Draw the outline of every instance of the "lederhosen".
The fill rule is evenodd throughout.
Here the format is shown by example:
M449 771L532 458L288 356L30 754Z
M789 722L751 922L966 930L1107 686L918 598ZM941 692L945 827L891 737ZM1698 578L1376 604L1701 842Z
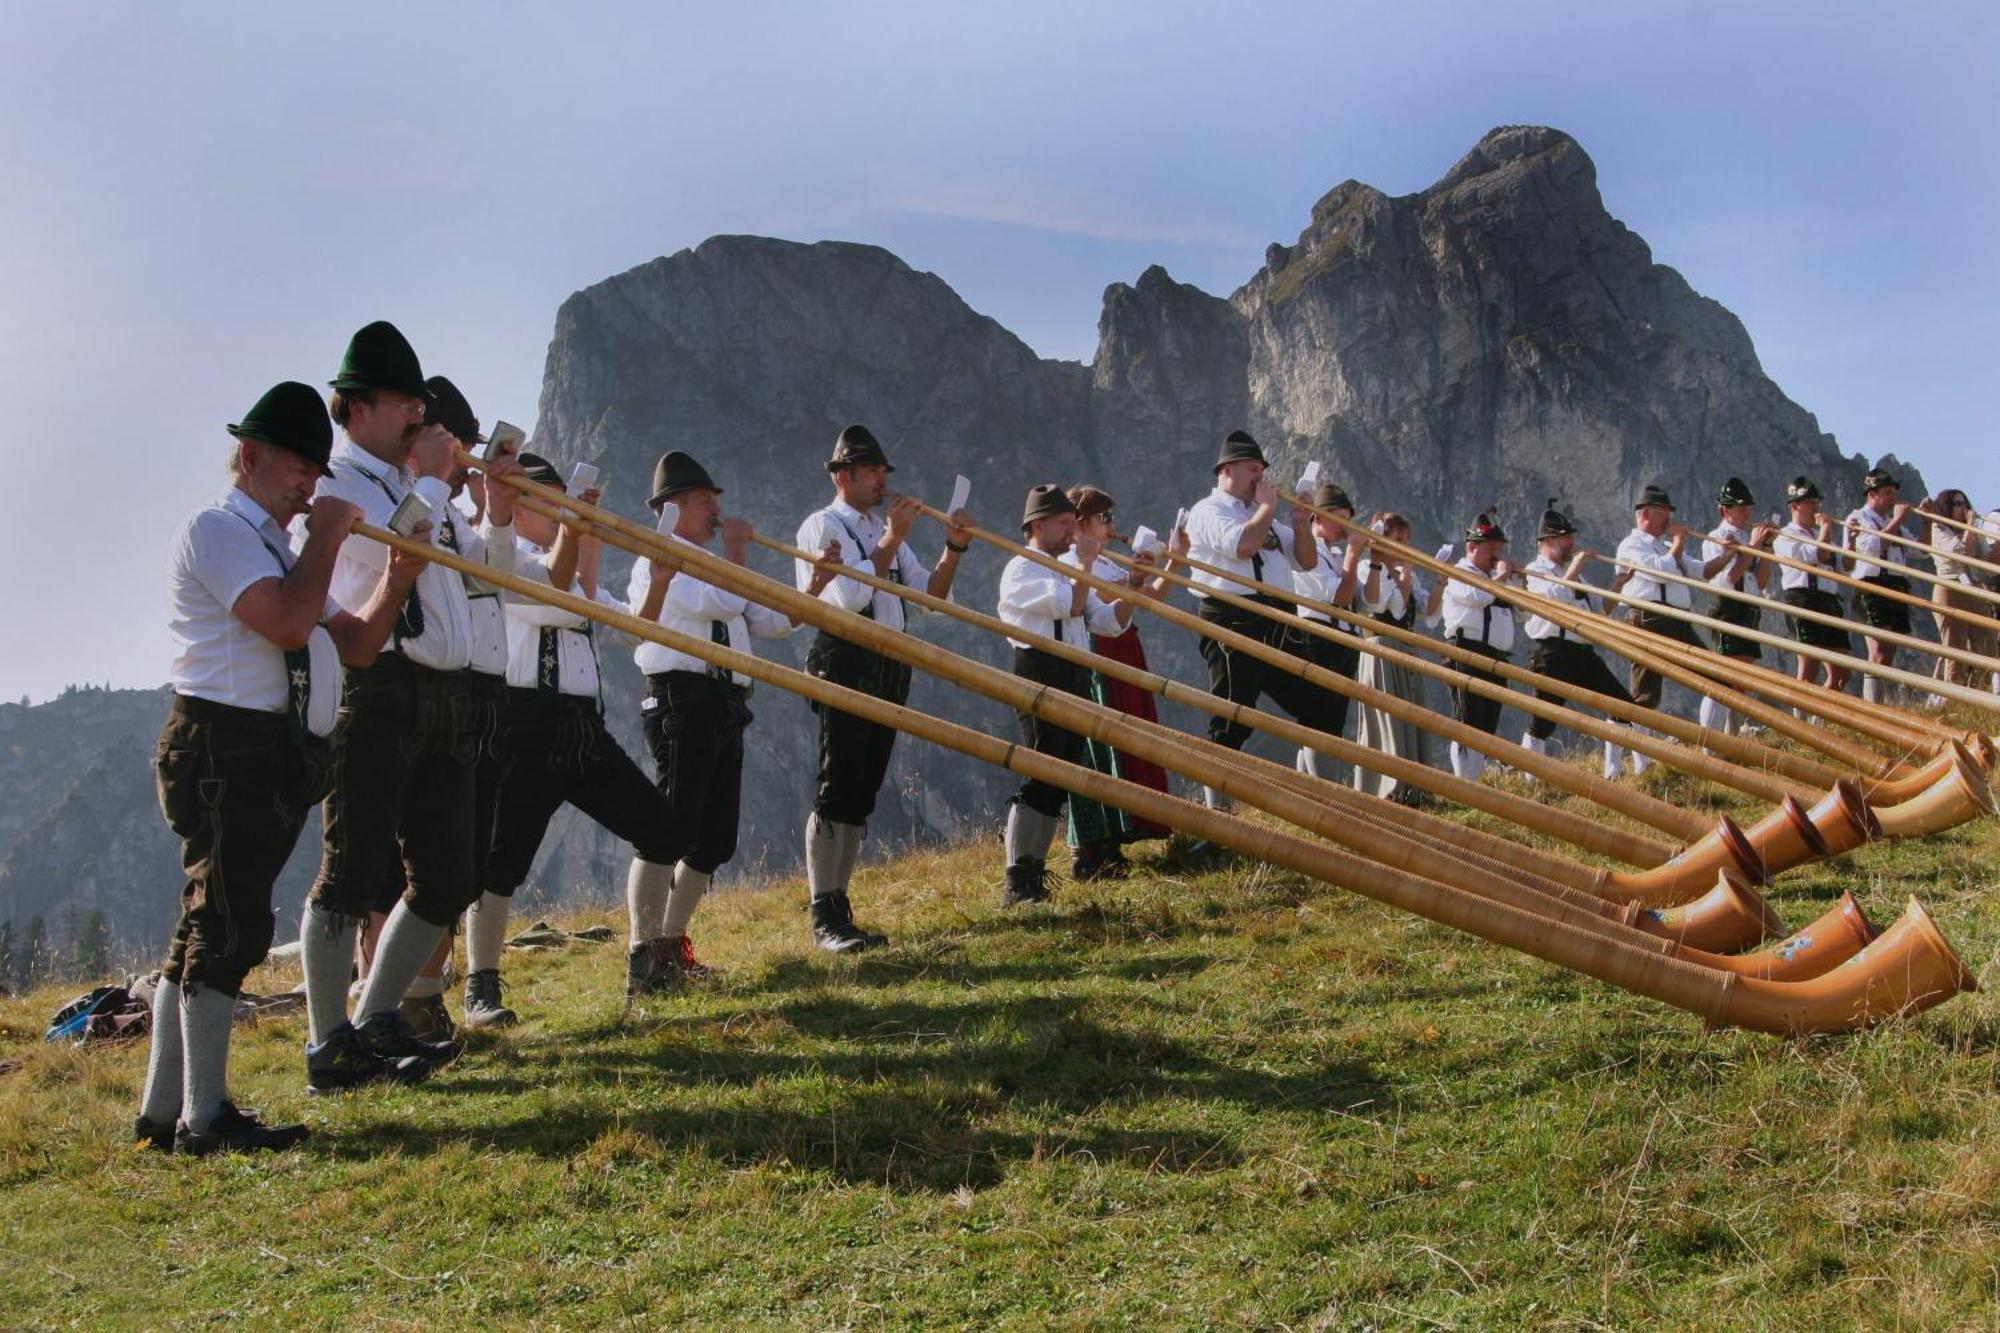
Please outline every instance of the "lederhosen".
M424 632L424 611L417 587L412 586L390 640L371 666L347 668L335 738L334 782L325 802L322 864L310 897L334 918L362 918L383 900L384 886L395 884L399 872L408 880L403 896L413 913L432 925L448 926L477 898L476 763L480 746L477 718L464 670L441 671L413 663L402 651L403 642ZM380 476L356 467L394 502L397 498Z
M1632 608L1631 622L1639 629L1702 649L1707 647L1689 623L1676 617L1645 609L1643 605ZM1665 677L1636 661L1631 664L1629 694L1632 701L1650 709L1658 710L1663 696ZM1665 579L1654 579L1660 591L1656 602L1670 606Z
M170 829L181 841L185 876L180 917L163 966L163 979L188 987L198 985L231 995L239 993L245 976L265 958L275 933L271 889L295 847L309 811L326 792L332 770L332 747L306 727L310 659L303 649L285 652L288 680L286 710L277 714L176 694L156 748L156 797ZM258 531L283 575L291 563Z
M514 756L500 787L495 838L484 868L481 889L510 898L528 876L554 814L567 802L630 846L639 859L657 865L673 866L685 849L665 797L607 732L598 695L567 694L560 691L560 634L580 633L596 652L590 621L579 627L541 626L537 658L537 684L532 688L509 687L507 705L508 746Z
M1913 633L1909 602L1864 591L1859 597L1863 618L1869 628L1904 635ZM1893 573L1885 551L1882 560L1869 562L1877 564L1878 574L1859 580L1871 586L1900 593L1909 593L1912 581L1905 575Z
M1208 669L1210 692L1245 707L1255 707L1260 696L1267 694L1300 724L1334 733L1345 721L1345 697L1202 635L1198 648ZM1204 622L1248 636L1313 663L1312 643L1324 642L1302 630L1208 596L1199 599L1198 614ZM1253 731L1249 726L1212 715L1208 724L1209 739L1233 749L1240 749ZM1290 615L1296 606L1267 595L1252 595L1249 600ZM1263 558L1260 551L1252 554L1252 578L1264 582ZM1340 716L1336 722L1329 699L1340 699ZM1275 549L1275 533L1263 549Z
M811 705L819 720L817 782L812 810L824 821L865 826L887 774L896 734L894 729L816 702ZM808 651L806 669L810 674L897 705L907 703L912 677L910 666L820 630ZM840 515L829 515L844 528L865 561L869 548ZM888 578L899 584L904 582L898 565L892 563ZM860 614L874 620L873 596Z
M1826 623L1793 616L1786 619L1792 638L1802 646L1847 655L1852 654L1852 642L1847 630ZM1781 588L1781 598L1787 605L1838 618L1844 618L1844 609L1838 592L1816 587L1817 575L1811 575L1804 586ZM1810 559L1819 568L1826 557L1816 553Z
M737 844L745 735L753 716L749 704L751 686L735 684L728 669L711 666L702 671L678 670L647 674L647 695L641 706L642 727L654 763L656 788L669 808L675 846L683 848L680 858L693 869L710 875L733 857ZM729 647L728 623L715 619L710 626L711 642Z
M1473 693L1454 684L1450 689L1455 719L1489 734L1496 733L1502 706L1500 700ZM1462 629L1454 631L1447 640L1455 646L1495 660L1505 660L1511 655L1490 645L1492 622L1495 610L1509 610L1490 600L1482 607L1481 634L1476 640ZM1454 669L1481 680L1505 687L1505 681L1495 673L1461 663L1451 663Z
M1629 692L1591 646L1564 629L1558 628L1557 633L1531 641L1530 669L1539 674L1628 703L1632 701ZM1537 716L1530 720L1529 735L1547 741L1557 730L1556 720ZM1538 686L1535 697L1544 701L1571 707L1571 701Z
M1086 699L1090 697L1090 672L1085 666L1062 659L1035 647L1013 647L1012 670L1019 677ZM1022 743L1035 752L1070 763L1083 763L1084 737L1038 717L1032 713L1016 711L1017 724ZM1068 792L1034 778L1023 781L1012 800L1051 818L1063 813ZM1051 636L1059 641L1066 641L1065 619L1055 618Z
M1713 618L1735 626L1754 630L1759 627L1760 609L1752 602L1718 593L1708 614ZM1762 649L1755 641L1718 631L1715 649L1720 655L1745 660L1758 660ZM1729 589L1737 593L1743 593L1748 576L1747 572L1728 582Z
M1304 634L1306 656L1316 664L1351 681L1355 679L1358 671L1360 652L1358 647L1332 640L1317 634ZM1350 697L1328 688L1314 687L1320 698L1320 722L1314 724L1333 735L1344 735L1351 702ZM1300 608L1297 613L1304 619L1352 634L1360 634L1360 629L1351 622L1342 623L1319 619Z

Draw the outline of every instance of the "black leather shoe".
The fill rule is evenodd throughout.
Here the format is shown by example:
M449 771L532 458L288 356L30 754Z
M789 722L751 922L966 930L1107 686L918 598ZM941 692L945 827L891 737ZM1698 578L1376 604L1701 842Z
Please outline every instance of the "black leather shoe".
M398 1013L413 1034L432 1041L447 1041L456 1037L456 1026L449 1012L443 994L413 999L407 997L398 1005Z
M501 997L501 979L497 969L482 969L471 974L466 981L464 999L464 1024L469 1029L512 1026L518 1021L516 1012L504 1004Z
M853 952L886 944L888 937L859 928L853 921L848 896L844 891L817 897L810 902L810 914L814 943L822 950L837 953Z
M390 1010L373 1015L358 1026L357 1030L366 1046L377 1055L392 1059L410 1057L422 1059L435 1068L448 1064L462 1053L463 1045L455 1040L438 1041L415 1034L396 1011Z
M1024 861L1006 868L1006 886L1002 904L1006 908L1029 904L1049 902L1051 898L1051 876L1044 862Z
M379 1082L416 1083L428 1077L434 1067L430 1062L414 1056L390 1057L379 1054L369 1047L352 1023L343 1025L319 1044L307 1046L308 1093L315 1095L348 1090Z
M179 1154L203 1156L219 1152L283 1151L296 1146L310 1137L310 1130L305 1125L267 1126L253 1112L241 1112L231 1102L226 1102L207 1130L199 1133L192 1131L184 1121L177 1124L174 1135L174 1151Z
M173 1151L175 1136L175 1124L152 1120L141 1114L134 1118L133 1137L135 1146L166 1152Z

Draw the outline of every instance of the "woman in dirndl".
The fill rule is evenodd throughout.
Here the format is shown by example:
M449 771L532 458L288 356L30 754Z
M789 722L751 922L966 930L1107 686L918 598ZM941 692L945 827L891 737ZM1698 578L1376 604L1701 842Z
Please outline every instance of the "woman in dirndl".
M1131 869L1122 849L1126 843L1169 837L1170 829L1072 793L1068 801L1067 840L1072 852L1072 878L1078 881L1121 878ZM1086 739L1084 763L1093 770L1163 792L1169 790L1165 770L1152 762L1121 753L1094 739ZM1078 536L1089 536L1106 545L1122 538L1116 531L1113 498L1097 487L1077 484L1067 492L1077 509ZM1098 703L1149 722L1158 721L1154 695L1139 687L1092 672L1091 695ZM1147 663L1136 621L1117 637L1092 636L1092 651L1113 661L1146 670ZM1168 584L1163 576L1148 577L1144 567L1129 570L1100 554L1090 572L1100 579L1125 584L1152 598L1162 597ZM1166 564L1170 570L1186 548L1186 533L1175 531ZM1073 549L1060 560L1075 566L1078 559Z

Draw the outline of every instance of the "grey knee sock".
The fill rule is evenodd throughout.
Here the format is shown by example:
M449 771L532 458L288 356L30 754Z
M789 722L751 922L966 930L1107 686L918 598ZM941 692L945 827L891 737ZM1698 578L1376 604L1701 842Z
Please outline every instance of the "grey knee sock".
M840 857L838 868L837 891L845 892L849 888L853 874L859 859L866 832L864 824L838 824L833 825L840 833Z
M467 973L487 970L497 970L500 964L511 906L511 898L487 891L468 911L466 935Z
M627 892L629 937L630 947L635 948L663 935L663 920L667 910L673 882L673 867L650 863L634 857L628 870Z
M394 1011L403 999L410 984L436 948L446 927L433 924L414 914L407 902L399 901L388 917L378 941L372 966L356 1011L355 1021L359 1024L379 1013Z
M694 913L708 889L712 877L710 873L698 871L683 862L674 867L671 891L667 901L662 934L669 939L685 936Z
M1205 805L1211 810L1228 811L1232 806L1231 798L1216 788L1203 786L1203 797Z
M199 984L187 990L183 999L182 1019L185 1060L185 1092L180 1117L193 1132L208 1130L227 1094L227 1055L237 997Z
M1865 675L1862 682L1862 696L1865 702L1878 703L1881 689L1881 681L1875 675Z
M1023 804L1010 805L1006 836L1006 855L1009 866L1025 863L1045 864L1048 851L1054 836L1058 821L1056 817L1040 813Z
M810 896L816 899L839 891L845 886L840 873L843 839L842 830L847 827L822 819L817 813L808 817L806 829L806 870Z
M309 1040L318 1045L347 1022L347 993L353 968L358 919L341 919L308 901L301 924L301 960L308 1002Z
M160 978L154 993L151 1024L151 1043L140 1114L154 1123L171 1125L180 1112L183 1087L182 991L179 985Z

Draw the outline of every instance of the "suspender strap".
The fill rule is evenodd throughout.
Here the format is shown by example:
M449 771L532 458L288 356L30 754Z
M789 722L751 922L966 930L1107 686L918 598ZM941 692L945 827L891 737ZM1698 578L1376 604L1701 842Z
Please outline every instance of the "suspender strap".
M420 638L424 633L425 621L417 584L413 582L403 606L399 611L393 634L393 644L399 650L404 639ZM355 470L380 488L392 507L399 503L399 499L383 477L355 463ZM456 552L456 544L450 544L450 548Z
M289 733L295 742L303 742L308 735L307 716L311 693L311 655L309 649L303 645L295 649L282 649L286 673L286 714ZM250 528L280 568L281 576L288 576L291 571L291 562L247 516L232 510Z

